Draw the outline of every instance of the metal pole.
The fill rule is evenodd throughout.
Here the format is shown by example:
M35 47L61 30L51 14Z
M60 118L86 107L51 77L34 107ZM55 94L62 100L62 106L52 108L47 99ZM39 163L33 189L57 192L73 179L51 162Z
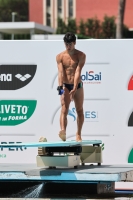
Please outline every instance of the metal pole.
M126 0L119 0L118 11L117 21L116 28L116 37L117 39L121 39L123 35L123 26L124 14L125 8Z
M16 12L12 12L12 22L15 22L15 18ZM14 34L12 33L11 39L14 40Z

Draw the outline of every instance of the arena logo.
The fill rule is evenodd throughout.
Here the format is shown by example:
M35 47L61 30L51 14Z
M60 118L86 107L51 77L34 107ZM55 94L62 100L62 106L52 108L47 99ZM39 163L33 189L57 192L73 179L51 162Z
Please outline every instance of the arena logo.
M0 74L0 81L6 81L4 82L8 81L12 81L12 74Z
M96 111L85 111L84 114L85 121L93 120L97 120L98 118L98 112ZM70 116L74 119L72 120L75 121L77 117L76 110L77 109L73 108L70 110L69 108L68 115Z
M8 151L22 151L28 149L25 147L19 146L15 147L17 146L13 147L7 147L5 148L1 146L0 149L0 151L5 151L3 150L8 149ZM20 144L23 142L12 142L14 141L8 142L3 141L1 142L0 143L1 144L7 144L5 145L11 144L9 145L13 144L11 145L16 144Z
M1 100L0 103L0 126L14 126L22 123L26 121L31 117L35 110L37 102L36 100Z
M87 72L86 70L86 74L82 74L81 76L81 80L85 83L99 83L97 84L101 83L102 76L101 72L97 73L94 73L94 71L91 71Z
M33 78L36 72L37 66L38 65L0 65L0 90L16 90L21 88L27 85Z
M133 112L132 112L129 118L128 122L128 126L133 126Z
M132 75L129 81L128 86L128 90L133 90L133 75Z

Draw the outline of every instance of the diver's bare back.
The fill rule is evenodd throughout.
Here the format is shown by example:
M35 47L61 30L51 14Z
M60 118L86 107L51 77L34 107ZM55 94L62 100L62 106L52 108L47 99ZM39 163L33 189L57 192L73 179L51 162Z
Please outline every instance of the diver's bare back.
M73 84L74 82L74 77L76 69L77 68L80 57L83 55L83 52L80 51L75 49L75 50L74 54L71 55L69 54L65 51L60 53L59 56L60 57L63 68L63 82L69 84ZM80 80L79 81L80 83Z

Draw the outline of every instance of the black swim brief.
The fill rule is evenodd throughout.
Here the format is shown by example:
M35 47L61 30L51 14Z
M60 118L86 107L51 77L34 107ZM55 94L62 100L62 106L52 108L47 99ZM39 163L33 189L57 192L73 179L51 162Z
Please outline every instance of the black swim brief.
M64 85L69 91L69 92L73 89L74 85L75 84L69 84L63 83L63 87ZM83 87L83 83L82 82L78 84L77 89L78 89Z

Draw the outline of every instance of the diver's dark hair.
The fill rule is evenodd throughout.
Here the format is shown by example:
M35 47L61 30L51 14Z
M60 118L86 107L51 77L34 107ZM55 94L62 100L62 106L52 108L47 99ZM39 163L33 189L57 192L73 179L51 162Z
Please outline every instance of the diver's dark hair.
M65 43L69 43L77 41L76 40L76 38L75 34L74 34L71 32L67 32L64 37L65 38L63 38Z

